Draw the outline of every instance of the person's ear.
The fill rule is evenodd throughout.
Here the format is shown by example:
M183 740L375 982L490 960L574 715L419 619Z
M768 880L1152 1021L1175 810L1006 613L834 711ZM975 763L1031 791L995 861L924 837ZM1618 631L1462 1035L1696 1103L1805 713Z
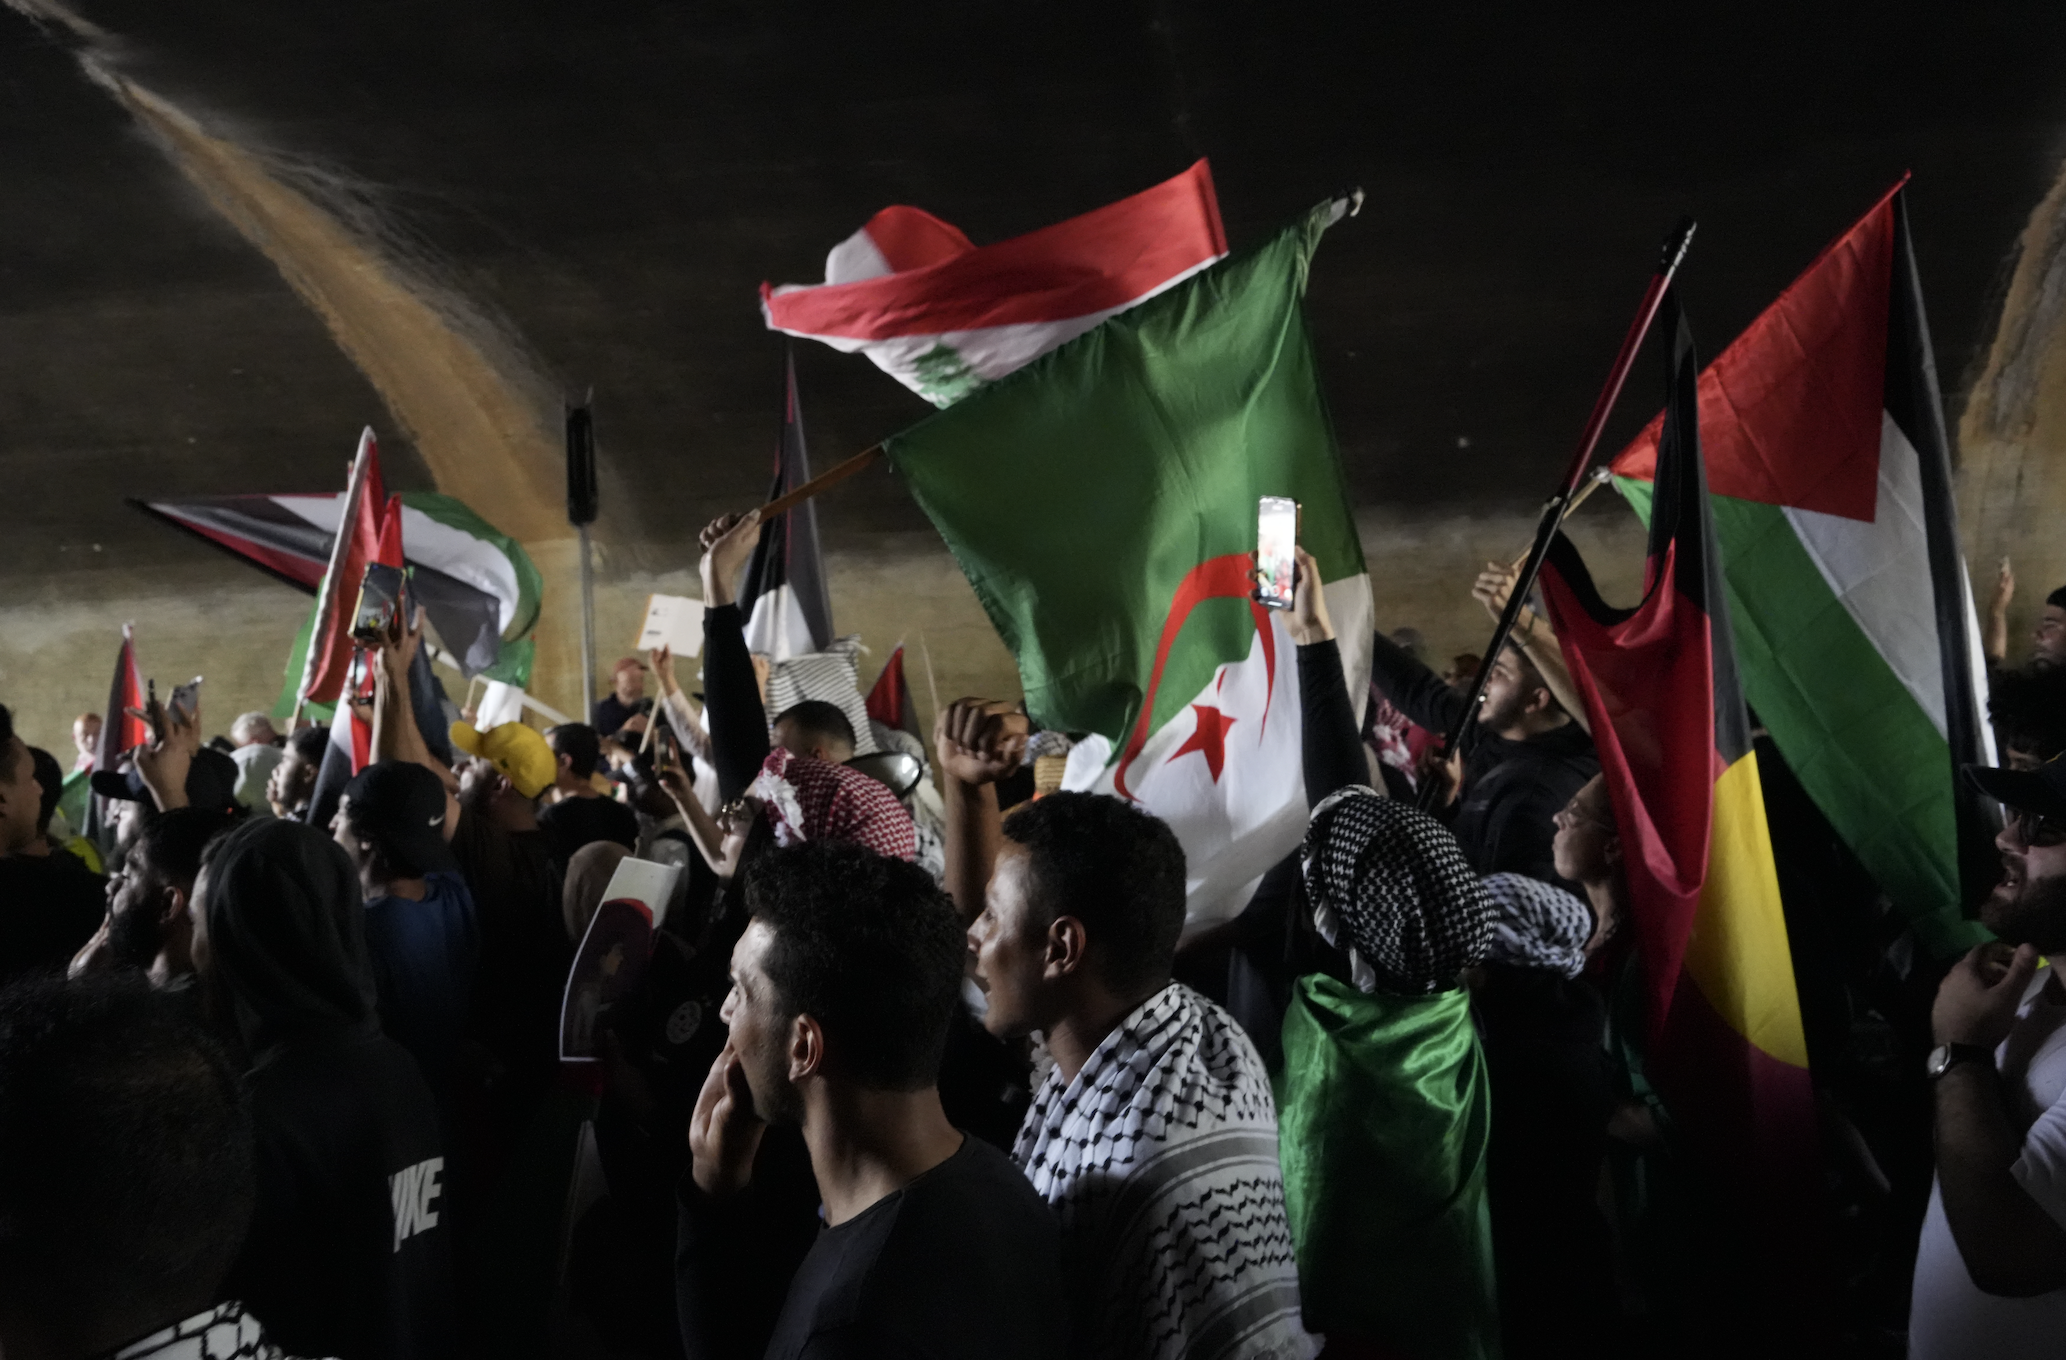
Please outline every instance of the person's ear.
M1085 962L1088 943L1087 931L1079 919L1069 916L1057 916L1046 932L1043 977L1049 980L1058 980L1081 971Z
M793 1083L823 1071L826 1054L824 1032L815 1019L807 1014L800 1014L792 1021L789 1045L789 1079Z
M1618 834L1609 834L1602 837L1601 854L1608 865L1618 867L1622 860L1622 851L1621 844Z
M161 929L177 929L180 925L189 921L188 904L189 893L175 886L163 887L158 916Z

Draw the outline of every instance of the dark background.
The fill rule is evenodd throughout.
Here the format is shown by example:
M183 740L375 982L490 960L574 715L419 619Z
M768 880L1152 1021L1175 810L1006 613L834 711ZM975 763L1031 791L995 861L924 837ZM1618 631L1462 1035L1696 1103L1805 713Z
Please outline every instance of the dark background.
M780 340L761 329L758 283L818 281L825 251L885 204L912 202L991 242L1122 197L1209 155L1237 247L1347 185L1369 191L1363 216L1332 231L1318 259L1309 308L1358 501L1446 510L1532 505L1565 457L1665 231L1682 210L1701 219L1683 290L1703 351L1715 352L1905 169L1914 169L1913 226L1945 384L1952 398L1991 330L1993 301L2023 223L2066 151L2066 5L1969 6L1925 24L1865 6L1591 7L1292 6L1153 0L1044 4L555 3L83 0L79 12L114 34L123 72L246 144L309 160L360 183L392 224L428 243L461 289L504 318L569 391L595 386L600 442L621 495L610 522L621 539L668 545L762 490L779 414ZM208 552L123 508L121 496L336 488L360 424L391 425L377 398L268 263L213 214L111 98L84 79L64 37L1 9L0 475L9 489L0 576L37 579L58 563L150 569ZM860 358L798 343L805 414L819 467L923 415L928 408ZM889 475L877 471L828 502L821 520L834 547L924 522ZM1618 444L1655 407L1647 368L1608 442ZM422 463L390 436L390 484L426 485Z

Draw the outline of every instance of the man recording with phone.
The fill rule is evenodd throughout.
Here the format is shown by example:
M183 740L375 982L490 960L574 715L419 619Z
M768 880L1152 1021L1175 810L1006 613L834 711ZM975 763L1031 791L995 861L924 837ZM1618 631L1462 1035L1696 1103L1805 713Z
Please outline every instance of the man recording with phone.
M1980 910L1981 920L1998 938L1959 961L1941 982L1931 1017L1935 1047L1926 1062L1935 1104L1936 1179L1918 1249L1911 1305L1909 1353L1916 1360L1983 1354L2003 1360L2056 1354L2066 1327L2066 988L2059 974L2066 965L2066 758L2056 758L2033 771L1965 767L1972 784L2004 803L2005 825L1995 841L2003 862L2002 880Z

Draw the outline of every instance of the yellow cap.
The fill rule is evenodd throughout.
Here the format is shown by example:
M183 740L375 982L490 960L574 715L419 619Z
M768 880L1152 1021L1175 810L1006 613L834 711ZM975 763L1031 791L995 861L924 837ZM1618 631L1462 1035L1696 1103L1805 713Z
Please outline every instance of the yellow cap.
M522 722L510 722L499 725L484 733L464 721L452 723L449 732L451 743L461 751L487 760L509 779L513 787L525 798L535 798L556 782L559 767L557 759L542 735Z

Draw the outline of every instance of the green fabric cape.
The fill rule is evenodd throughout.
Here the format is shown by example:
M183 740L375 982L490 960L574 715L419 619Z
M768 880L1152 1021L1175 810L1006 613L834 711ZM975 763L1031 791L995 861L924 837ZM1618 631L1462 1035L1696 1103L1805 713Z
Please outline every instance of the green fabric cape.
M1485 1193L1490 1099L1485 1067L1463 989L1422 997L1368 995L1323 974L1300 979L1283 1027L1285 1066L1277 1085L1284 1184L1307 1328L1316 1333L1360 1336L1408 1360L1498 1360L1500 1349L1491 1231Z

